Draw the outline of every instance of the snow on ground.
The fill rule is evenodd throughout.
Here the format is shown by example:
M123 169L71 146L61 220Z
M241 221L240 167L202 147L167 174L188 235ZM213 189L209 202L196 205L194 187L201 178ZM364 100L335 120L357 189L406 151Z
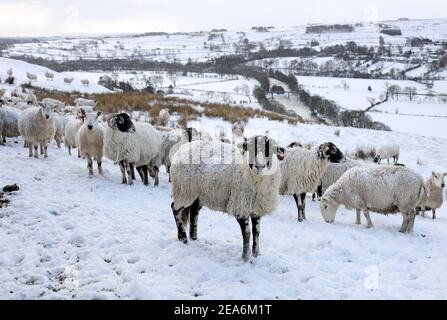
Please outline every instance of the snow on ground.
M447 219L446 206L441 209L437 220L417 217L414 234L404 235L398 232L402 217L373 215L374 230L354 224L355 213L341 208L333 225L324 223L316 203L308 201L307 210L308 221L301 223L296 222L296 207L291 197L282 197L278 209L269 217L263 218L261 232L261 256L247 264L241 261L241 239L239 227L233 218L203 208L199 220L199 241L185 245L176 240L176 229L170 208L170 187L163 169L159 188L145 187L138 181L131 187L120 184L120 170L109 161L104 162L105 175L88 178L85 160L68 156L66 150L50 146L48 159L29 159L20 139L8 139L7 146L0 146L0 185L18 183L22 190L11 197L11 205L0 210L0 299L22 298L159 299L348 299L393 299L447 299L447 254L445 250ZM331 140L347 153L358 145L396 142L401 145L401 162L427 177L432 170L447 170L447 139L421 137L417 135L342 128L340 137L333 136L334 127L303 125L292 126L263 119L254 119L247 122L247 133L269 130L284 145L294 140L320 142ZM217 119L202 119L194 124L205 129L228 128L229 124ZM418 158L423 158L427 165L415 165Z
M261 108L252 93L255 86L259 86L259 82L254 79L244 77L236 75L230 75L210 73L189 73L185 75L181 73L177 73L173 75L166 72L154 71L101 72L100 72L86 72L78 71L74 72L63 72L64 76L69 76L88 79L96 84L102 75L110 75L114 80L128 82L136 89L142 89L147 87L148 80L159 89L168 92L171 85L174 86L172 95L201 102L222 103L226 103L234 105L239 105L254 108ZM247 85L247 92L239 89Z
M447 116L425 116L407 115L401 114L405 111L403 109L399 109L399 115L394 112L389 113L381 112L368 112L372 119L383 123L389 126L394 131L406 133L413 133L429 137L437 137L447 139L447 130L445 129L447 125Z
M426 86L413 81L382 80L370 79L356 79L340 78L324 77L302 76L297 76L298 83L312 94L319 95L336 102L342 107L346 109L357 110L364 110L370 105L367 98L374 98L376 102L385 96L386 88L386 84L393 85L397 85L402 88L409 87L416 87L418 93L428 93ZM436 93L445 93L445 81L439 81L438 87L439 91L433 90ZM343 81L349 86L349 90L344 88ZM367 90L371 86L372 91Z
M97 82L90 81L89 87L81 84L81 79L86 79L75 77L73 81L70 85L64 83L64 75L46 68L19 60L0 57L0 76L2 84L7 76L7 70L12 69L15 80L14 85L0 84L0 89L5 89L8 91L14 90L17 86L30 82L26 75L28 72L37 76L37 80L34 80L30 83L34 86L52 90L56 90L68 92L77 91L83 93L102 93L109 92L109 90L97 84ZM54 74L54 79L51 81L45 77L45 72L50 72Z

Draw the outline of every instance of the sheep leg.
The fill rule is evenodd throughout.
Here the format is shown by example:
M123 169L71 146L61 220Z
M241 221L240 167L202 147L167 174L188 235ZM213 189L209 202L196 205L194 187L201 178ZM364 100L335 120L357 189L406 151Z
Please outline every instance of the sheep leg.
M158 176L159 171L158 167L154 166L153 168L154 174L154 180L155 178L154 186L158 186L159 184L159 174Z
M71 157L71 146L68 146L68 152Z
M167 181L172 182L171 179L171 177L170 166L166 166L166 169L168 174L169 180Z
M315 202L316 196L316 192L312 193L312 201Z
M102 158L97 158L96 161L97 161L98 173L101 175L103 175L102 166Z
M250 234L249 221L249 217L244 217L240 218L236 218L240 226L243 239L243 249L242 258L244 261L248 261L250 252Z
M367 209L363 211L365 216L367 220L367 228L372 228L374 227L370 218L369 210Z
M33 146L34 150L34 158L38 158L39 156L39 152L38 148L39 148L38 144L34 144Z
M120 161L119 164L122 176L122 184L127 184L126 171L124 161Z
M58 149L59 148L61 148L61 140L57 139L56 141Z
M303 221L302 212L301 195L300 197L296 194L293 195L293 196L297 206L298 212L298 221L301 222Z
M29 144L27 145L29 149L29 157L33 157L33 145L31 143L27 143Z
M6 143L6 139L5 136L2 136L2 142L5 143Z
M422 210L421 217L424 217L425 219L425 207L421 207L423 208L420 210Z
M400 229L399 232L404 233L408 232L407 231L408 226L409 222L409 219L408 214L404 213L402 213L403 219L403 221Z
M360 209L356 209L356 220L355 224L360 225L361 223L361 211Z
M187 242L187 235L185 231L184 223L185 219L185 214L187 218L187 213L183 212L188 210L189 209L182 208L178 210L174 210L174 202L172 202L171 207L173 213L177 228L178 234L178 240L186 244Z
M78 151L78 158L81 158L81 155L79 147L77 151Z
M48 147L46 143L44 145L43 143L44 154L44 158L48 158L48 152L47 151Z
M323 195L322 190L322 185L319 185L317 188L317 196L319 200L322 196Z
M199 199L197 199L191 206L189 210L190 226L189 230L190 236L189 236L191 240L197 240L197 229L198 219L200 208Z
M85 156L87 159L89 175L92 176L93 174L93 162L92 158L89 154L85 154Z
M303 220L306 220L305 211L306 194L307 193L301 193L301 197L302 209L302 216Z
M432 212L432 219L436 219L436 209L433 209Z
M408 215L408 223L406 232L409 233L413 231L414 224L415 218L415 210L413 209Z
M43 143L41 143L39 144L40 148L40 154L43 155L44 153L44 147Z
M257 257L258 256L260 251L259 244L260 224L260 222L261 218L253 217L251 217L252 229L253 240L252 253L253 257Z
M127 171L128 181L128 185L133 185L134 173L134 163L127 163L127 161L123 161L125 162L125 166Z
M136 179L135 175L135 171L133 166L131 169L131 180L135 180Z
M144 177L143 166L138 166L140 167L136 167L136 169L142 181L144 182Z

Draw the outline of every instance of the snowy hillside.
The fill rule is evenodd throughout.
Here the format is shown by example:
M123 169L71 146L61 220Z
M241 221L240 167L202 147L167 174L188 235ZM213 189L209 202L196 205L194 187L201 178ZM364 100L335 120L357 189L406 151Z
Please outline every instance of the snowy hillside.
M52 90L71 92L77 91L83 93L101 93L110 92L109 90L97 84L97 82L92 82L87 86L81 84L81 80L86 78L74 77L73 82L69 84L64 83L64 75L53 71L47 68L25 62L20 60L4 58L0 57L0 80L1 78L0 89L5 89L6 91L10 91L19 86L26 83L30 83L30 80L27 77L27 72L37 76L37 80L33 80L31 84L34 86ZM15 80L14 85L8 85L3 83L7 76L7 70L12 69ZM51 81L45 77L46 72L54 73L54 77Z
M354 225L355 213L341 208L333 225L324 223L317 204L308 199L307 212L308 220L302 223L296 222L296 208L292 197L281 197L280 205L272 215L261 221L261 256L248 263L242 262L240 255L241 243L239 227L234 219L204 208L199 217L199 241L185 245L176 240L176 229L170 206L170 187L163 167L159 187L144 187L139 181L132 187L120 184L120 170L109 161L104 162L105 175L88 178L85 160L69 156L66 150L50 146L48 159L29 159L21 139L9 139L6 146L0 146L1 162L0 185L17 183L22 191L10 196L11 204L0 211L0 299L18 298L43 299L57 298L96 299L126 298L131 299L370 299L445 299L447 295L447 280L445 243L447 235L447 206L441 208L437 220L417 217L414 234L404 235L398 232L402 219L400 215L391 216L371 215L376 228ZM342 128L340 137L334 136L332 127L311 125L292 125L261 119L252 119L246 126L246 135L268 131L284 145L296 140L317 142L332 141L348 154L359 145L395 142L401 145L401 162L428 178L432 170L447 171L447 139L421 137L417 135ZM220 120L204 118L190 124L214 134L215 130L230 129L231 125Z

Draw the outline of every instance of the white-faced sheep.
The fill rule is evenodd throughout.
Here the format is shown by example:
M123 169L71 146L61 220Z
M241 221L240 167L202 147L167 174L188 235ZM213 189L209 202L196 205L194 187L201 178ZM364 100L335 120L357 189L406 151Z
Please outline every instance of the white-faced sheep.
M73 148L77 148L76 141L75 137L77 132L82 125L84 120L84 119L80 113L76 118L69 119L65 126L64 133L64 143L68 150L69 155L71 155L71 149ZM82 157L81 156L79 149L78 150L78 158Z
M26 94L25 102L30 105L37 105L37 99L35 95L31 93L27 93L29 94Z
M89 175L93 175L93 158L97 163L98 169L98 173L102 175L102 165L103 147L104 133L102 127L98 125L97 119L101 114L101 112L91 112L87 113L81 108L81 113L84 119L84 122L77 132L76 137L76 144L80 151L81 155L87 159L88 165Z
M0 135L1 141L0 139L0 144L6 143L6 138L14 137L18 137L20 134L18 130L18 120L20 113L12 108L3 105L3 102L0 98Z
M61 143L63 139L65 132L65 126L67 123L69 119L64 117L64 116L59 115L55 115L54 118L54 120L56 128L54 139L55 139L58 148L61 148Z
M161 109L159 113L158 119L158 123L160 126L164 126L166 127L168 125L170 117L169 110L167 109Z
M119 164L122 175L122 183L131 185L133 177L133 169L135 166L142 176L144 184L148 186L148 172L150 167L156 172L155 179L155 185L158 185L158 169L156 161L161 143L161 135L152 125L145 123L133 123L128 114L124 113L110 115L107 120L107 126L105 126L104 139L104 155L111 160ZM126 179L126 171L128 177Z
M166 171L169 175L169 182L171 182L170 171L171 162L170 159L170 152L174 145L180 142L183 136L184 130L182 129L176 129L161 127L155 127L160 132L162 141L158 156L157 157L157 162L166 167Z
M421 210L424 218L426 210L432 210L432 218L436 220L436 210L442 206L443 202L443 192L445 185L444 177L446 177L447 173L432 172L431 177L427 180L425 184L427 192L427 196L424 202L421 206L417 208L418 214Z
M81 79L81 84L84 86L88 87L89 85L89 80L87 79Z
M324 220L330 223L334 222L335 217L337 210L340 205L344 205L348 210L355 209L358 211L362 210L368 222L368 228L373 226L369 216L370 211L383 214L393 214L401 212L403 217L403 222L399 232L405 233L413 230L416 208L419 204L423 202L426 196L426 190L423 179L420 175L404 167L398 166L382 166L378 167L356 167L349 170L341 176L337 182L328 188L321 199L320 204L321 212Z
M53 81L54 77L54 73L47 71L46 70L45 75L46 79L49 81Z
M388 145L384 145L378 148L376 155L374 158L374 162L380 164L383 159L387 159L388 164L390 163L389 159L393 158L393 163L397 163L399 159L400 148L399 145L395 144L390 144Z
M32 81L36 81L37 79L37 75L36 75L32 73L26 72L26 76L30 82Z
M324 173L320 180L316 191L318 197L321 197L323 193L327 190L327 188L333 184L349 169L360 165L358 162L353 160L348 159L337 163L330 163Z
M302 222L305 218L305 203L306 193L313 193L316 189L319 182L330 162L340 162L344 157L343 153L332 143L328 142L308 150L299 147L287 148L284 160L281 164L282 177L279 191L281 195L293 195L298 209L298 221Z
M44 98L43 100L42 98L42 103L47 103L53 105L54 108L57 109L61 110L65 105L65 103L59 100L51 98Z
M96 100L83 98L79 97L74 100L76 106L79 107L92 107L94 111L97 101L96 103Z
M74 78L70 77L65 77L64 79L64 83L69 85L73 82Z
M48 157L47 146L48 144L54 137L56 129L55 123L53 117L53 107L48 104L40 104L39 107L33 107L25 110L19 115L18 125L19 131L29 149L29 156L32 157L34 147L34 157L38 159L38 147L40 144L41 151L43 151L45 159Z
M197 240L197 226L199 210L203 206L232 215L236 218L241 228L243 240L243 247L242 256L245 261L249 259L250 253L250 230L249 226L251 218L253 239L252 254L255 258L259 253L260 221L262 217L273 212L277 205L278 199L278 189L281 178L277 155L280 151L274 141L264 136L256 136L238 145L238 148L230 144L218 142L209 143L201 141L195 141L182 145L174 157L171 168L173 202L171 206L177 227L178 239L187 244L187 236L185 229L188 218L190 223L189 236L191 240Z

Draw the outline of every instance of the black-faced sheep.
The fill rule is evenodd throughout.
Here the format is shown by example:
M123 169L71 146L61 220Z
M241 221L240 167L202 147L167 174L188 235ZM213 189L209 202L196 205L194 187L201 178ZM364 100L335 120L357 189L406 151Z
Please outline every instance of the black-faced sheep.
M190 222L189 235L191 240L197 240L197 225L199 210L203 206L235 216L241 228L243 240L243 259L248 261L250 254L250 230L249 226L251 218L253 240L252 254L255 258L259 253L259 244L260 222L262 217L273 212L278 202L278 189L281 177L277 158L278 150L276 143L267 137L263 136L256 136L238 145L238 148L228 143L195 141L182 145L173 157L171 168L173 201L171 205L177 228L179 240L186 243L187 239L185 228L188 218Z
M305 220L305 203L306 193L313 193L316 189L319 182L330 162L340 162L344 157L343 153L332 143L328 142L308 150L299 147L287 148L284 160L281 164L282 177L279 191L281 195L293 195L298 209L298 221Z
M107 120L107 126L105 126L104 139L104 155L111 160L119 164L122 175L122 183L133 184L133 168L137 167L143 176L143 181L146 186L148 183L148 171L150 167L156 172L155 179L155 185L158 185L158 168L155 162L160 149L161 139L161 135L152 125L145 123L133 123L128 114L124 113L110 115ZM126 171L128 176L126 179Z

